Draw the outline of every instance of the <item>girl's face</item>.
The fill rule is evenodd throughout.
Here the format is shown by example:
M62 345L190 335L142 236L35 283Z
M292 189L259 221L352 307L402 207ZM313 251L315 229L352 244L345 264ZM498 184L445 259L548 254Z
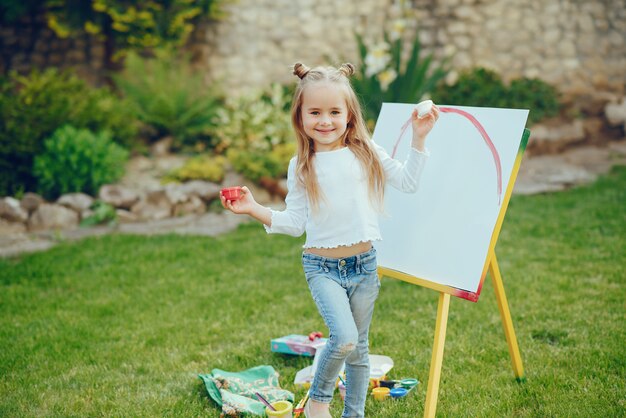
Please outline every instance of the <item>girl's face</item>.
M302 104L300 109L301 113L303 128L307 136L313 140L314 151L317 152L331 151L342 147L341 139L347 129L348 119L348 111L344 93L339 86L329 83L320 83L305 89L302 94Z

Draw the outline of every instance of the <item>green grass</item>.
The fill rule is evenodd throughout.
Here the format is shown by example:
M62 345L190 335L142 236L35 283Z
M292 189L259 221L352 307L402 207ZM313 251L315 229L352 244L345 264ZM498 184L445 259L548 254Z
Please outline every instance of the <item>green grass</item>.
M0 416L219 416L219 410L207 396L198 375L218 368L234 371L269 363L281 374L281 385L301 397L305 391L292 384L296 372L310 363L309 359L271 353L270 338L325 329L308 292L299 261L302 239L267 235L259 225L249 224L228 235L215 238L168 235L151 237L113 235L62 244L48 251L0 261ZM490 279L486 280L479 303L452 298L437 412L439 416L600 417L626 416L625 293L626 239L626 167L620 167L590 186L555 194L513 197L496 250L526 372L526 382L515 382ZM371 352L391 356L395 362L391 378L416 377L423 383L407 399L379 403L368 399L367 412L370 417L415 417L423 414L437 303L436 292L385 278L371 330ZM332 408L338 417L341 402L337 397Z

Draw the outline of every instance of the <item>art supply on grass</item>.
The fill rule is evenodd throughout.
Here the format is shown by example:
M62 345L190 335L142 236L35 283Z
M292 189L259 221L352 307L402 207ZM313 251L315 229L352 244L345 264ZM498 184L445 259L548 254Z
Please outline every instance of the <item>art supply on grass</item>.
M231 201L235 201L241 198L242 194L242 187L238 186L234 186L236 187L230 187L221 189L221 194L226 200Z
M323 333L318 331L314 332L311 332L308 337L310 341L314 341L319 338L321 338L323 337Z
M387 356L373 354L369 354L370 370L370 388L378 385L378 380L385 379L385 375L392 369L394 364L392 359ZM294 381L295 385L304 385L306 388L311 383L317 367L319 356L315 356L312 366L307 366L296 373ZM323 347L319 347L317 351L321 351ZM315 342L320 341L320 339L316 339ZM272 351L277 351L276 349L272 349ZM304 338L308 338L305 335Z
M293 418L293 406L290 402L286 401L277 401L269 405L266 409L266 413L268 417L285 418Z
M406 388L404 389L410 390L412 389L419 383L417 379L411 378L406 378L408 379L404 379L400 380L400 383L401 387Z
M407 395L409 391L405 388L401 387L397 388L394 388L390 390L390 396L395 399L403 397Z
M294 410L295 415L295 418L297 418L301 415L304 410L304 407L309 398L309 393L307 390L307 392L300 402L299 402Z
M379 383L380 387L387 387L391 389L395 387L397 383L397 381L395 380L380 380Z
M318 349L324 346L327 342L327 338L323 338L322 332L313 332L308 335L293 334L277 338L271 340L271 351L280 353L313 357Z
M255 392L256 397L264 404L266 405L266 407L273 411L277 411L276 410L261 394L257 392Z
M278 380L278 372L272 367L268 365L260 365L243 371L231 372L214 368L210 374L200 374L199 377L204 383L208 397L214 401L221 409L221 413L225 416L265 416L266 405L254 396L255 391L263 394L264 398L272 402L280 400L294 401L294 393L280 388Z
M387 387L374 387L376 388L372 389L372 394L376 400L381 401L385 400L389 395L390 391L391 390Z

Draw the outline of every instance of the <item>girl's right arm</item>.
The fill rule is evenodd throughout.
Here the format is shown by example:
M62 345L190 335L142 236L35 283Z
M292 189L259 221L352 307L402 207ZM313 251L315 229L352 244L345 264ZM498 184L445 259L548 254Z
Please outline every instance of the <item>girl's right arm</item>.
M271 210L263 206L256 202L250 190L246 186L242 186L242 194L241 198L235 201L226 200L220 193L220 197L223 207L237 214L246 214L266 225L271 226Z
M222 205L233 212L240 214L246 214L263 223L268 233L281 233L293 236L299 236L304 233L307 217L307 202L306 193L301 185L297 184L295 170L296 160L295 156L290 162L288 172L287 184L289 189L285 201L286 205L286 209L282 211L276 211L263 206L257 203L247 187L242 187L243 195L239 200L233 202L227 201L221 196Z

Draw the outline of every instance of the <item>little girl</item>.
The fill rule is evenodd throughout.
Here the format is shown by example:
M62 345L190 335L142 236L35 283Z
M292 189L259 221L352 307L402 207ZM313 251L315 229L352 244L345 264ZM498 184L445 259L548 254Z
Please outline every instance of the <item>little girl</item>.
M416 110L412 115L413 140L411 149L404 163L392 159L383 148L372 142L363 119L359 102L348 79L354 72L353 64L343 64L340 68L326 67L309 68L298 62L293 70L300 80L294 95L291 111L292 121L297 140L297 154L289 163L287 184L286 209L280 212L257 204L248 188L244 187L242 197L235 201L222 200L223 206L235 213L248 215L263 223L268 233L282 233L298 237L306 231L302 263L306 279L315 303L329 330L329 339L322 353L309 393L310 398L305 407L306 418L330 417L329 408L339 371L345 363L346 387L345 403L342 417L363 417L369 380L368 332L380 285L377 273L376 251L372 246L372 241L381 240L377 216L383 209L383 192L387 183L404 192L415 193L427 155L425 140L439 116L439 109L435 105L429 114L419 119Z

